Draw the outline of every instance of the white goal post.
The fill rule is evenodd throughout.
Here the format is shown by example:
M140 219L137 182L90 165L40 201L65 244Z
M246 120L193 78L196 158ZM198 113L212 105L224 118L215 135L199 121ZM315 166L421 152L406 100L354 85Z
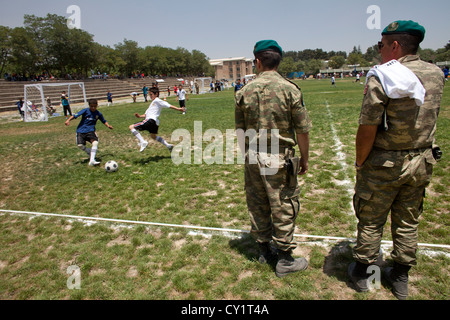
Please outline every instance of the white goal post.
M84 82L71 82L69 83L41 83L24 85L24 104L22 109L24 112L24 121L27 122L48 121L49 114L57 113L57 109L61 104L61 97L64 91L68 98L70 106L79 105L84 108L87 107L87 102Z

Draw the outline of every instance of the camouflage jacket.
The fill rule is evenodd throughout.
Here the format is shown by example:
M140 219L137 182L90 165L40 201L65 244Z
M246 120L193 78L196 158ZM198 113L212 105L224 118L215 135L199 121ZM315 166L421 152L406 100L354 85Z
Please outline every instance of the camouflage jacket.
M279 142L280 146L296 146L296 140L295 134L306 133L310 131L311 127L311 123L305 105L304 107L302 92L298 86L282 77L277 71L267 71L259 74L257 78L245 86L235 94L235 119L236 129L242 129L246 131L253 128L258 134L260 129L264 129L268 130L275 129L279 129ZM268 144L270 140L270 132L269 134Z
M417 106L415 100L410 98L391 99L386 95L380 82L377 77L370 77L367 81L359 122L360 125L380 125L383 120L383 114L386 109L389 129L387 131L379 130L374 143L374 147L385 150L410 150L431 147L433 143L443 90L445 81L443 72L437 66L420 60L417 55L401 57L398 61L408 68L416 75L423 85L426 90L425 103L421 106Z

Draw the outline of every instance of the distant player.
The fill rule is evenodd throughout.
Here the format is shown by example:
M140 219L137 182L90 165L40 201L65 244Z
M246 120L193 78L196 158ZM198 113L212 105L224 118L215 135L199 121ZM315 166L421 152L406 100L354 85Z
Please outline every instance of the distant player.
M67 120L68 112L72 117L72 113L69 101L69 96L67 96L65 91L64 90L61 96L61 103L63 107L64 116L66 117Z
M186 109L186 98L188 101L188 98L185 90L184 90L182 85L179 85L178 88L177 95L177 99L179 103L180 108L182 108ZM185 111L182 113L185 114Z
M235 89L235 93L241 89L242 89L243 85L242 83L241 85L241 81L242 80L238 79L236 81Z
M333 75L331 78L332 86L336 87L335 81L335 77Z
M95 158L98 148L98 143L99 139L95 131L95 127L98 120L99 120L107 127L112 130L113 129L104 118L102 114L97 110L98 104L97 99L89 99L89 107L82 110L74 115L70 116L70 118L66 120L65 125L69 126L70 121L77 118L81 116L82 118L77 128L77 144L80 149L88 154L90 158L89 166L95 166L100 164L100 162L96 161ZM90 142L92 145L92 149L86 148L86 142Z
M149 92L149 96L152 101L146 112L142 115L135 113L135 117L140 118L145 118L144 121L128 126L131 132L139 141L140 148L140 152L144 151L148 145L148 141L146 141L138 131L149 131L151 138L157 141L167 147L170 152L173 148L173 145L169 144L161 137L157 136L159 127L159 117L161 113L162 108L170 108L181 112L185 112L185 108L180 108L173 106L159 98L159 88L150 88Z
M107 105L109 106L113 104L112 92L111 94L110 90L108 90L107 95Z

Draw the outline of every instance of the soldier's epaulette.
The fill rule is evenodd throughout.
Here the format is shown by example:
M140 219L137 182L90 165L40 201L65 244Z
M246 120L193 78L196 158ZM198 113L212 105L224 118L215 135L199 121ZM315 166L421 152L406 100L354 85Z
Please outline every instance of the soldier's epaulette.
M288 82L292 84L301 91L302 91L300 87L295 83L287 78L283 77L283 79L284 79Z
M292 84L301 92L302 92L301 88L295 83L292 81L284 77L282 78L284 79L288 82ZM303 92L301 95L301 105L304 106L305 106L305 104L303 98Z

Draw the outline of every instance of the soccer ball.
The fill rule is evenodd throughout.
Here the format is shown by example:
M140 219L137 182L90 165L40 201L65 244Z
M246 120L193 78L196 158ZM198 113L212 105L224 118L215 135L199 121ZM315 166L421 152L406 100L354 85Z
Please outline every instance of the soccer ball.
M118 162L113 161L109 161L105 164L105 168L106 172L115 172L117 171L119 167L117 163Z

